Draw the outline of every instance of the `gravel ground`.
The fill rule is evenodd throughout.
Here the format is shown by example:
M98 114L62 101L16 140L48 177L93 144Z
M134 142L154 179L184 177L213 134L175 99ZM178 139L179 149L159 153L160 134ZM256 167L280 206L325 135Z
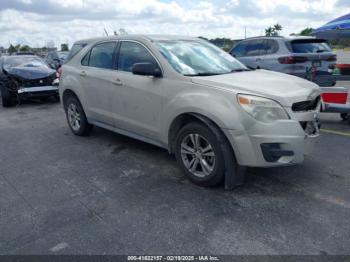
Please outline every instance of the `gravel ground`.
M322 134L313 154L307 158L304 164L298 166L270 169L248 169L245 185L233 191L226 191L221 187L210 189L198 187L188 182L177 166L174 158L161 149L96 127L90 137L83 138L72 135L67 126L60 104L52 103L30 103L13 108L0 110L0 254L199 254L203 253L220 254L350 254L350 236L350 154L350 128L335 114L322 115L324 129L341 131L343 135L326 133Z

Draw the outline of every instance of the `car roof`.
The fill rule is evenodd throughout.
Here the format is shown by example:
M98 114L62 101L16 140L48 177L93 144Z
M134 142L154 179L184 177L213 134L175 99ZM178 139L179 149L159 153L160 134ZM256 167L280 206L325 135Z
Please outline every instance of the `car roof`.
M293 35L289 36L260 36L252 37L240 40L243 41L247 40L262 39L269 39L280 40L291 41L295 40L310 39L316 39L315 37L311 36L306 36Z
M80 40L75 42L74 44L88 44L101 41L116 40L144 40L155 41L159 41L164 40L162 41L169 40L199 40L199 38L187 36L171 35L149 35L133 34L130 34L126 35L116 35L101 37L92 38Z

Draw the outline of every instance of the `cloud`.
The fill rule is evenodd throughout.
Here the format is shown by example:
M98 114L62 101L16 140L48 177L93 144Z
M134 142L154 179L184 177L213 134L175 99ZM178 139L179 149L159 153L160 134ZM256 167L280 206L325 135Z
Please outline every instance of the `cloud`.
M64 42L72 43L78 39L97 36L101 36L104 32L104 27L109 33L124 27L129 33L142 33L181 34L198 36L242 38L247 27L248 36L261 35L265 28L275 23L283 24L284 34L288 34L299 31L306 27L318 27L342 14L350 11L348 0L232 0L195 1L177 0L2 0L0 7L0 45L8 46L8 42L17 43L24 42L36 46L45 45L49 40L53 40L57 45Z

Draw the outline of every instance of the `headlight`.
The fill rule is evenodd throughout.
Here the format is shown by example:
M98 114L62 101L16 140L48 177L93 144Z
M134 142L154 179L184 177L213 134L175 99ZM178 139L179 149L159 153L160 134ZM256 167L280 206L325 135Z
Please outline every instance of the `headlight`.
M239 94L237 97L238 102L246 112L256 119L258 121L266 123L271 123L277 120L289 119L290 117L280 104L273 100L261 97L249 95L245 95Z

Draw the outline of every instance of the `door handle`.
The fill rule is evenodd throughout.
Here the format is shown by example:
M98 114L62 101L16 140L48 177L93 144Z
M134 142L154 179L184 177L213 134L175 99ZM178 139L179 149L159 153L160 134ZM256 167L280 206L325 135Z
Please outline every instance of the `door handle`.
M86 72L85 71L81 71L80 74L80 76L84 77L87 76Z
M123 85L122 81L118 78L116 80L112 81L114 85L121 86Z

